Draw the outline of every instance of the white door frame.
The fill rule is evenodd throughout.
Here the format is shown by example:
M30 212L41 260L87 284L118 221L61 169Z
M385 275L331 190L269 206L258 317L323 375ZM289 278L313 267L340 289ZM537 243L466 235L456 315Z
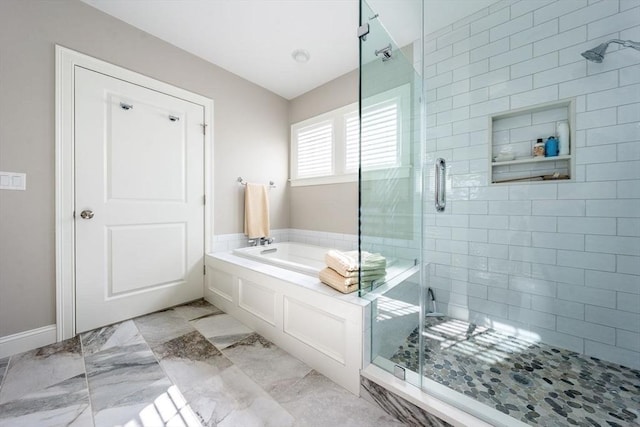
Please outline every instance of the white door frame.
M204 188L206 200L204 216L204 254L210 251L212 238L213 188L212 184L213 170L213 100L123 68L60 46L56 44L55 49L56 64L55 109L55 212L56 290L56 324L57 342L75 336L75 242L73 213L75 204L74 173L75 169L74 158L75 151L74 130L74 75L76 66L81 67L195 103L204 107L205 115L204 174Z

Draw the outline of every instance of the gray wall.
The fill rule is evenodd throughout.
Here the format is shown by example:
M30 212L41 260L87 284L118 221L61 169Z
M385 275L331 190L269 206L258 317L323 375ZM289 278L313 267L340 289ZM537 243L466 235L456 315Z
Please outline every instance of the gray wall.
M247 180L262 182L273 180L279 186L271 194L272 228L289 227L289 203L287 190L289 137L288 101L243 79L75 0L49 2L29 0L1 0L0 5L0 156L0 170L27 173L27 191L0 191L0 337L55 323L54 178L54 47L56 43L214 99L214 185L215 197L214 234L242 232L242 191L235 178L240 175Z
M357 182L350 183L296 187L290 187L290 208L291 228L350 234L358 234L358 187ZM358 71L354 70L290 101L289 123L292 124L358 101Z

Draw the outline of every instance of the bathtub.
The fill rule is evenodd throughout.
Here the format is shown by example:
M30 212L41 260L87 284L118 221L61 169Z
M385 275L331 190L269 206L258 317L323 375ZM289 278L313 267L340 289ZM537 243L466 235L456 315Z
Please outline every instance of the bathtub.
M331 249L322 247L298 243L288 242L283 242L264 246L259 246L243 248L233 250L233 254L246 258L316 277L318 277L319 271L325 267L324 256Z
M313 368L331 379L356 395L360 393L360 370L369 357L369 333L365 327L370 313L369 301L358 297L357 293L343 294L320 282L317 274L324 266L324 255L330 249L304 244L284 242L265 246L238 249L230 252L218 252L206 255L205 299Z
M356 395L361 393L361 375L455 425L490 426L480 420L432 395L427 396L419 387L411 386L388 373L392 366L382 369L371 363L371 298L358 298L357 293L342 294L321 283L318 278L318 271L324 267L324 255L329 248L297 243L284 242L271 245L238 249L228 252L219 252L206 255L205 299L308 365ZM386 276L395 277L399 283L418 270L408 268L413 263L391 260ZM429 390L449 389L434 381ZM386 292L386 286L368 295ZM415 373L414 384L420 380ZM412 371L407 371L408 376L414 375Z

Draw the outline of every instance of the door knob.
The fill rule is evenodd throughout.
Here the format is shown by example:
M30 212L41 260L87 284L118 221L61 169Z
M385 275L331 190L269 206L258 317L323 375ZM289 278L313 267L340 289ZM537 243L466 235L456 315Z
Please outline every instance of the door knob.
M80 215L82 219L89 219L93 218L94 214L93 211L89 210L83 210Z

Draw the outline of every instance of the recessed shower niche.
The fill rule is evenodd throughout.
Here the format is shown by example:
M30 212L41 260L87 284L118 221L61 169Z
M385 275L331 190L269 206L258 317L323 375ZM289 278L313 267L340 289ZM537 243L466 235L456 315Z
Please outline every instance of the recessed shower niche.
M560 180L570 180L574 178L575 162L574 150L575 134L575 99L567 99L504 112L489 116L489 167L491 184L542 182L554 182ZM535 156L533 152L534 145L539 138L545 141L551 136L557 137L556 124L562 121L567 121L569 126L568 154L551 157Z

